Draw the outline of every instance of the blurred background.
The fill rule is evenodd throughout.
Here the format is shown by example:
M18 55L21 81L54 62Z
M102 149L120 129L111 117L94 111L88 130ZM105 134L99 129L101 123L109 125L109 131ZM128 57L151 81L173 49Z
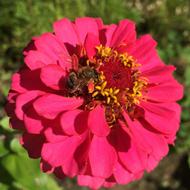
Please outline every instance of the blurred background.
M63 182L50 175L44 174L39 170L39 160L33 160L29 158L25 150L18 143L19 133L9 128L8 120L3 108L5 104L7 95L10 85L10 80L12 73L16 71L23 63L22 50L30 40L32 36L39 35L44 32L48 31L52 31L52 23L56 20L65 17L72 19L84 16L101 17L105 23L116 23L120 20L126 18L133 19L137 25L138 36L147 33L151 33L158 43L158 52L166 64L174 64L177 68L175 76L185 87L185 94L183 99L180 103L183 109L181 125L181 128L177 135L176 147L171 147L170 153L159 165L152 173L144 175L143 179L126 186L116 186L112 190L122 190L126 189L131 190L190 190L190 0L48 0L44 1L34 0L0 0L0 98L0 190L82 190L87 188L77 186L75 179L68 179Z

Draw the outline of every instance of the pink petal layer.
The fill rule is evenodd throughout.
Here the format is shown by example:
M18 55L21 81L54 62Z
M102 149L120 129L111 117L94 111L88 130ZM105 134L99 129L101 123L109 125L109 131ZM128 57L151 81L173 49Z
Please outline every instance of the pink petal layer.
M62 142L62 141L66 140L68 136L64 135L66 134L60 133L60 129L58 125L57 127L57 123L56 125L55 122L57 122L55 119L54 123L54 126L52 123L51 127L48 127L44 132L45 137L47 142L52 143Z
M78 176L77 180L79 185L82 186L87 186L91 188L92 189L99 189L102 185L104 183L104 179L99 177L95 177L86 175L78 175Z
M153 170L154 168L155 170L155 168L158 164L160 160L157 160L153 155L149 155L147 163L147 168L145 169L149 172Z
M183 86L173 79L173 80L160 84L153 86L149 88L148 87L148 92L146 96L147 96L148 99L157 102L173 102L179 100L183 97Z
M111 188L115 186L116 184L116 182L111 182L105 181L103 185L103 187L107 188Z
M64 111L76 109L78 107L83 103L83 100L78 98L69 98L53 94L47 94L37 99L33 104L34 107L38 114L49 119L53 119L60 113Z
M93 58L93 57L96 53L96 48L99 44L100 46L100 43L97 35L96 37L94 34L88 33L85 39L84 46L85 47L88 58L91 58L89 59Z
M26 57L25 56L24 61L31 70L34 70L42 67L46 65L51 64L53 63L53 59L52 59L45 54L45 53L37 51L31 50L30 50Z
M53 26L55 34L59 40L60 41L63 43L67 43L72 45L75 46L77 45L75 44L79 44L79 38L76 32L76 30L74 24L71 22L66 18L60 20L55 22Z
M160 65L162 66L157 66L143 72L142 71L142 75L148 79L150 83L159 83L166 82L172 80L173 80L173 78L172 74L175 69L175 67L171 65L170 66Z
M91 143L89 153L89 159L92 171L92 173L94 176L106 178L110 177L112 173L117 159L117 155L114 149L109 143L106 138L94 136Z
M113 145L117 151L118 152L118 156L122 164L132 173L137 173L144 170L144 155L140 153L142 153L143 152L139 150L133 140L125 130L124 130L126 127L127 126L122 123L120 123L121 126L116 129L112 135L111 140ZM135 163L136 164L131 164L131 163Z
M92 18L88 17L84 17L82 18L78 18L75 20L75 24L76 26L77 32L79 35L81 41L83 44L88 33L94 34L95 36L99 36L99 27L101 27L101 24L99 19Z
M135 42L136 38L135 23L129 20L126 19L121 21L120 20L119 24L115 30L112 36L112 39L110 45L112 47L118 47L120 45L128 45L134 42Z
M180 119L179 121L180 111L180 107L178 104L174 103L162 103L164 104L159 103L159 104L147 102L141 102L141 105L144 109L145 110L144 115L145 120L154 128L160 132L164 134L174 134L179 129L179 125Z
M63 82L63 78L64 78L66 74L65 70L63 70L60 66L56 65L51 65L53 64L49 65L48 65L42 68L41 71L40 77L43 83L47 86L53 89L58 90L63 89L65 86Z
M43 94L43 92L39 91L29 91L27 92L22 94L17 97L16 102L16 107L15 112L17 116L20 120L23 120L24 110L25 112L27 108L31 106L31 103L30 102L39 96Z
M62 167L63 172L67 175L67 176L72 177L76 176L79 172L77 161L73 158L72 158L66 162Z
M105 115L105 111L104 108L99 105L96 108L91 111L90 112L88 118L88 125L92 132L93 133L96 135L101 137L106 136L109 134L110 130L110 129L106 121Z
M144 35L138 39L134 44L135 45L130 46L127 50L127 52L133 56L136 59L138 63L142 64L142 66L140 69L142 72L149 69L153 68L157 66L163 65L163 64L158 55L155 48L157 44L155 40L149 35Z
M64 132L69 135L77 135L83 133L87 128L87 121L88 113L81 110L76 109L76 110L67 111L61 115L61 121L60 119L61 125L61 126Z
M47 162L54 167L60 166L62 165L66 165L70 163L73 158L73 155L78 145L79 145L81 140L80 137L72 136L74 137L69 137L65 140L61 142L53 143L46 143L43 145L42 152L42 158Z
M40 77L40 70L34 70L32 71L26 68L24 69L22 69L18 72L14 74L12 78L11 89L17 92L22 93L33 90L38 90L48 92L50 92L50 89L49 89L41 82Z
M114 170L114 176L118 184L126 184L133 180L133 174L131 173L127 170L118 162L117 163Z
M53 63L51 64L57 64L61 65L63 69L70 69L71 65L71 58L64 44L61 44L59 40L58 40L56 36L51 33L44 33L44 34L39 37L39 38L34 41L36 47L39 52L43 52L45 54L51 59L53 60Z
M109 24L106 28L105 33L105 40L104 37L101 41L102 44L109 47L112 46L110 44L112 40L113 32L114 34L116 27L117 29L117 25L113 24L110 25Z
M123 114L126 120L130 130L132 134L131 136L140 149L141 149L145 152L154 156L157 160L161 160L167 154L169 150L168 145L163 135L153 132L150 130L149 130L143 126L137 121L136 120L132 121L127 114L128 113L125 113Z
M91 176L91 173L88 159L89 149L91 141L91 137L87 131L86 136L84 142L82 142L75 152L74 157L76 160L78 164L79 172L79 174L84 175L82 174L86 175L90 174Z
M42 120L41 119L32 107L28 109L24 114L24 121L25 127L28 133L35 134L40 134L42 130L43 130L45 126L42 124Z

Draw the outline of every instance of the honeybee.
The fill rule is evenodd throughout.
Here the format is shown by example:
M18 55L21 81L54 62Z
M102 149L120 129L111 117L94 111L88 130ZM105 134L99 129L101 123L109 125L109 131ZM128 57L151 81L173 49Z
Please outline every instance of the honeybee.
M89 81L94 81L95 83L98 79L98 75L97 71L93 68L88 66L84 66L84 67L79 68L78 72L73 71L69 73L69 75L67 81L67 86L69 90L69 95L73 95L77 96L81 95L86 92Z

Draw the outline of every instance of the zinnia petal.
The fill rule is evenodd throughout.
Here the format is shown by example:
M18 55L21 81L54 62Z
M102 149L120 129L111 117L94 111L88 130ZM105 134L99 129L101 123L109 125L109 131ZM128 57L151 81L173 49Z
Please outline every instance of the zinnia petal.
M156 52L155 48L157 44L155 40L149 35L145 35L137 39L137 40L135 44L129 47L128 52L137 59L140 64L142 64L142 68L141 71L155 67L155 66L159 66L163 64L160 60Z
M76 109L76 110L67 111L61 115L61 126L64 132L69 135L77 135L82 133L86 130L87 122L88 113L81 110Z
M116 167L115 165L114 175L116 179L117 183L122 184L126 184L133 180L133 174L131 173L127 170L118 162L117 163Z
M162 159L168 152L169 149L166 140L163 135L158 133L158 134L147 129L148 127L147 125L147 128L142 126L138 121L133 121L129 118L127 114L124 115L127 122L130 130L132 134L132 136L131 136L139 147L140 148L147 153L152 155L158 160Z
M112 47L118 47L119 45L123 45L122 43L126 43L128 44L124 44L124 45L128 45L134 42L136 39L135 25L134 22L133 22L129 20L126 19L121 21L120 20L119 24L115 30L113 34L112 39L110 45Z
M91 33L95 35L95 36L99 36L99 30L100 24L99 20L95 19L96 18L85 17L83 18L77 18L75 21L76 28L77 32L79 35L81 42L84 43L84 41L88 33Z
M118 153L118 156L121 161L122 164L132 173L136 173L142 171L144 168L143 161L140 152L141 154L140 150L138 150L136 145L127 132L120 128L116 129L118 130L115 130L113 135L111 138L112 143L115 147ZM132 163L137 163L135 164L130 164ZM125 139L124 141L122 140Z
M28 67L32 70L34 70L42 67L46 65L51 64L55 61L49 57L45 53L37 51L32 50L31 49L27 55L24 60Z
M86 175L79 175L77 179L79 185L83 186L87 186L93 189L99 189L102 185L104 183L104 179L100 177L94 177Z
M47 94L39 98L35 101L33 105L35 109L38 113L40 115L49 119L54 119L59 113L64 111L76 109L78 107L83 103L83 100L78 98L67 98L62 96L51 94Z
M66 71L61 68L61 67L57 65L53 65L51 64L49 65L48 65L42 68L41 71L40 77L43 83L47 86L51 88L56 90L60 90L62 87L62 90L65 86L64 82L64 78L66 74Z
M16 107L15 112L17 116L20 120L23 120L24 111L26 111L26 107L31 106L30 103L31 101L35 99L39 96L43 94L43 92L39 91L29 91L27 92L22 94L17 97L16 103Z
M179 105L175 104L176 103L159 104L147 102L143 102L142 105L142 106L145 110L144 114L146 115L144 117L146 121L150 123L151 126L160 132L167 135L168 134L172 134L175 130L175 132L178 130L179 126L179 117L178 119L179 111Z
M45 127L42 122L41 118L35 111L32 106L24 113L24 122L27 132L33 134L40 134L41 132L44 128Z
M107 136L109 133L110 129L106 121L104 112L104 108L100 106L97 106L96 108L89 113L88 120L88 125L91 129L91 130L95 135L100 136ZM97 117L98 115L98 119Z
M148 91L147 95L148 99L157 102L171 102L179 100L183 97L183 86L179 84L179 83L174 80L153 86L148 89Z
M86 36L84 44L86 51L87 55L89 58L93 58L93 56L94 56L96 52L96 48L100 43L97 35L96 37L94 34L88 33Z
M117 159L117 155L114 149L108 142L105 137L100 137L94 136L91 143L89 153L89 159L92 171L92 174L97 177L101 177L105 178L109 177L112 173ZM98 158L97 156L98 154Z
M54 27L54 31L58 39L62 42L68 44L70 44L74 46L79 43L79 39L77 34L76 31L74 24L67 19L65 18L55 22L53 26Z
M77 147L80 143L81 142L81 138L76 136L72 136L74 137L69 137L63 141L62 142L52 143L46 143L43 145L42 152L42 158L46 161L51 165L55 167L60 166L66 164L71 161L71 160L73 157L73 155ZM63 150L65 151L62 151Z

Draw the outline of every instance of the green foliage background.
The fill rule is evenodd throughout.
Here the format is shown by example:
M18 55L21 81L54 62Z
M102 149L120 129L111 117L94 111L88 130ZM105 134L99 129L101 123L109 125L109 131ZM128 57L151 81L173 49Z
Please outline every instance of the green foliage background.
M0 86L0 190L51 190L74 189L86 189L77 186L74 180L68 180L64 183L55 179L54 177L40 172L39 167L39 161L35 160L29 159L27 153L19 144L18 140L19 134L9 128L8 119L3 109L6 101L6 97L10 86L10 80L12 73L16 71L23 63L22 58L22 50L30 40L32 36L39 35L44 32L48 31L52 31L52 23L56 20L65 17L72 19L83 16L101 17L105 23L115 23L122 19L127 18L134 20L137 24L137 30L139 35L146 33L151 33L158 43L158 51L163 60L168 64L173 64L178 68L175 73L176 77L185 87L185 95L183 99L180 103L183 109L181 127L178 136L175 148L172 148L171 154L178 155L186 157L185 162L190 162L190 82L190 0L48 0L44 1L34 0L0 0ZM159 185L153 189L171 189L188 190L188 185L185 187L183 179L190 174L189 168L177 182L179 184L175 187L168 185ZM119 186L113 189L120 189Z

